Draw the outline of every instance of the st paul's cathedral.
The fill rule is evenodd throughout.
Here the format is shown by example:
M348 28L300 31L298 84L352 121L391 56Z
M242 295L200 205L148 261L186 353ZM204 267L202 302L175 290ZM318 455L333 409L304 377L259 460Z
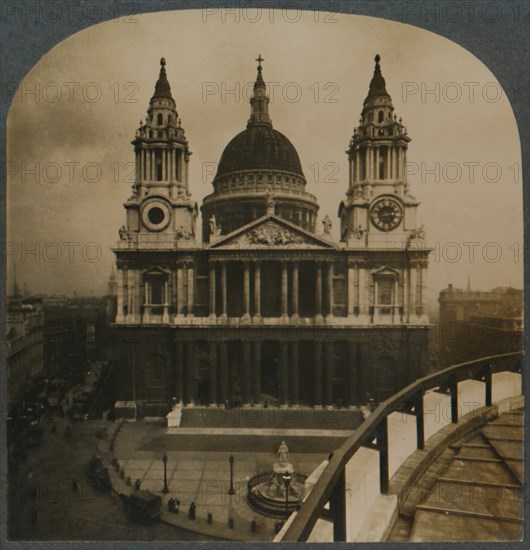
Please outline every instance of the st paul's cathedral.
M370 398L379 402L426 372L429 323L424 303L429 248L423 226L417 226L416 214L419 203L410 192L405 169L410 136L396 114L376 55L374 72L360 117L348 147L349 182L344 182L345 198L338 206L340 241L332 237L332 220L327 216L318 224L318 198L308 192L298 153L289 139L273 127L260 56L246 128L229 141L220 157L211 193L203 199L201 237L197 232L198 204L192 200L193 183L188 178L191 152L166 75L164 58L147 113L133 140L136 168L134 192L125 203L126 219L113 250L117 259L115 327L119 355L118 398L141 405L145 414L160 416L170 410L172 403L233 406L266 404L345 407L364 405Z

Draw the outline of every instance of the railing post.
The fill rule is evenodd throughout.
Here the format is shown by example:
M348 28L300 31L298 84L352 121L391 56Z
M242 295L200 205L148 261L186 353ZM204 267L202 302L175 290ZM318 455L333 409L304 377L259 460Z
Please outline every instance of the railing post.
M491 364L487 363L484 367L485 394L485 406L491 406L492 402L492 373Z
M388 448L388 420L386 415L377 428L377 445L379 453L380 484L380 490L382 494L388 494L389 490L389 471Z
M451 423L458 423L458 384L457 373L450 375L449 381L449 385L451 397Z
M330 497L330 511L333 521L333 540L336 541L346 542L346 495L345 472L344 467L334 487Z
M416 416L417 449L423 449L425 441L424 420L424 400L423 389L419 389L421 390L416 394L415 398L414 405Z

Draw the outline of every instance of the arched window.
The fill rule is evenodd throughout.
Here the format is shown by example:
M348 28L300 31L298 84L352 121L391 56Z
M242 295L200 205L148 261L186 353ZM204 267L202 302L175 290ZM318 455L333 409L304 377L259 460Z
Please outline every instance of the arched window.
M163 125L163 116L160 112L157 116L157 123L159 126Z
M378 114L378 121L379 123L383 122L384 118L384 114L383 111L379 111Z

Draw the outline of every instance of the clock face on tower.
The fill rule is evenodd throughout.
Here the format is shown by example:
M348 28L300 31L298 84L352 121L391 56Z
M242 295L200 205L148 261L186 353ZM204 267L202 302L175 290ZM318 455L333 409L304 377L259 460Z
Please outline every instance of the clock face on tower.
M403 211L401 205L395 200L388 198L384 198L375 203L370 212L370 217L371 221L376 228L382 231L390 231L396 228L401 222L403 215Z

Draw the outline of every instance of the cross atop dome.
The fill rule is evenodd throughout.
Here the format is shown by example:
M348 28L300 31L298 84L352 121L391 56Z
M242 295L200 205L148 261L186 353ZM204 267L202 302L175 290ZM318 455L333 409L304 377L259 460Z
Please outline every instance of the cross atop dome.
M258 61L257 75L253 90L254 92L252 98L250 99L251 107L251 117L248 124L255 123L263 123L270 124L271 122L268 112L268 107L269 99L266 93L266 85L262 76L262 63L265 59L259 54L255 61Z

